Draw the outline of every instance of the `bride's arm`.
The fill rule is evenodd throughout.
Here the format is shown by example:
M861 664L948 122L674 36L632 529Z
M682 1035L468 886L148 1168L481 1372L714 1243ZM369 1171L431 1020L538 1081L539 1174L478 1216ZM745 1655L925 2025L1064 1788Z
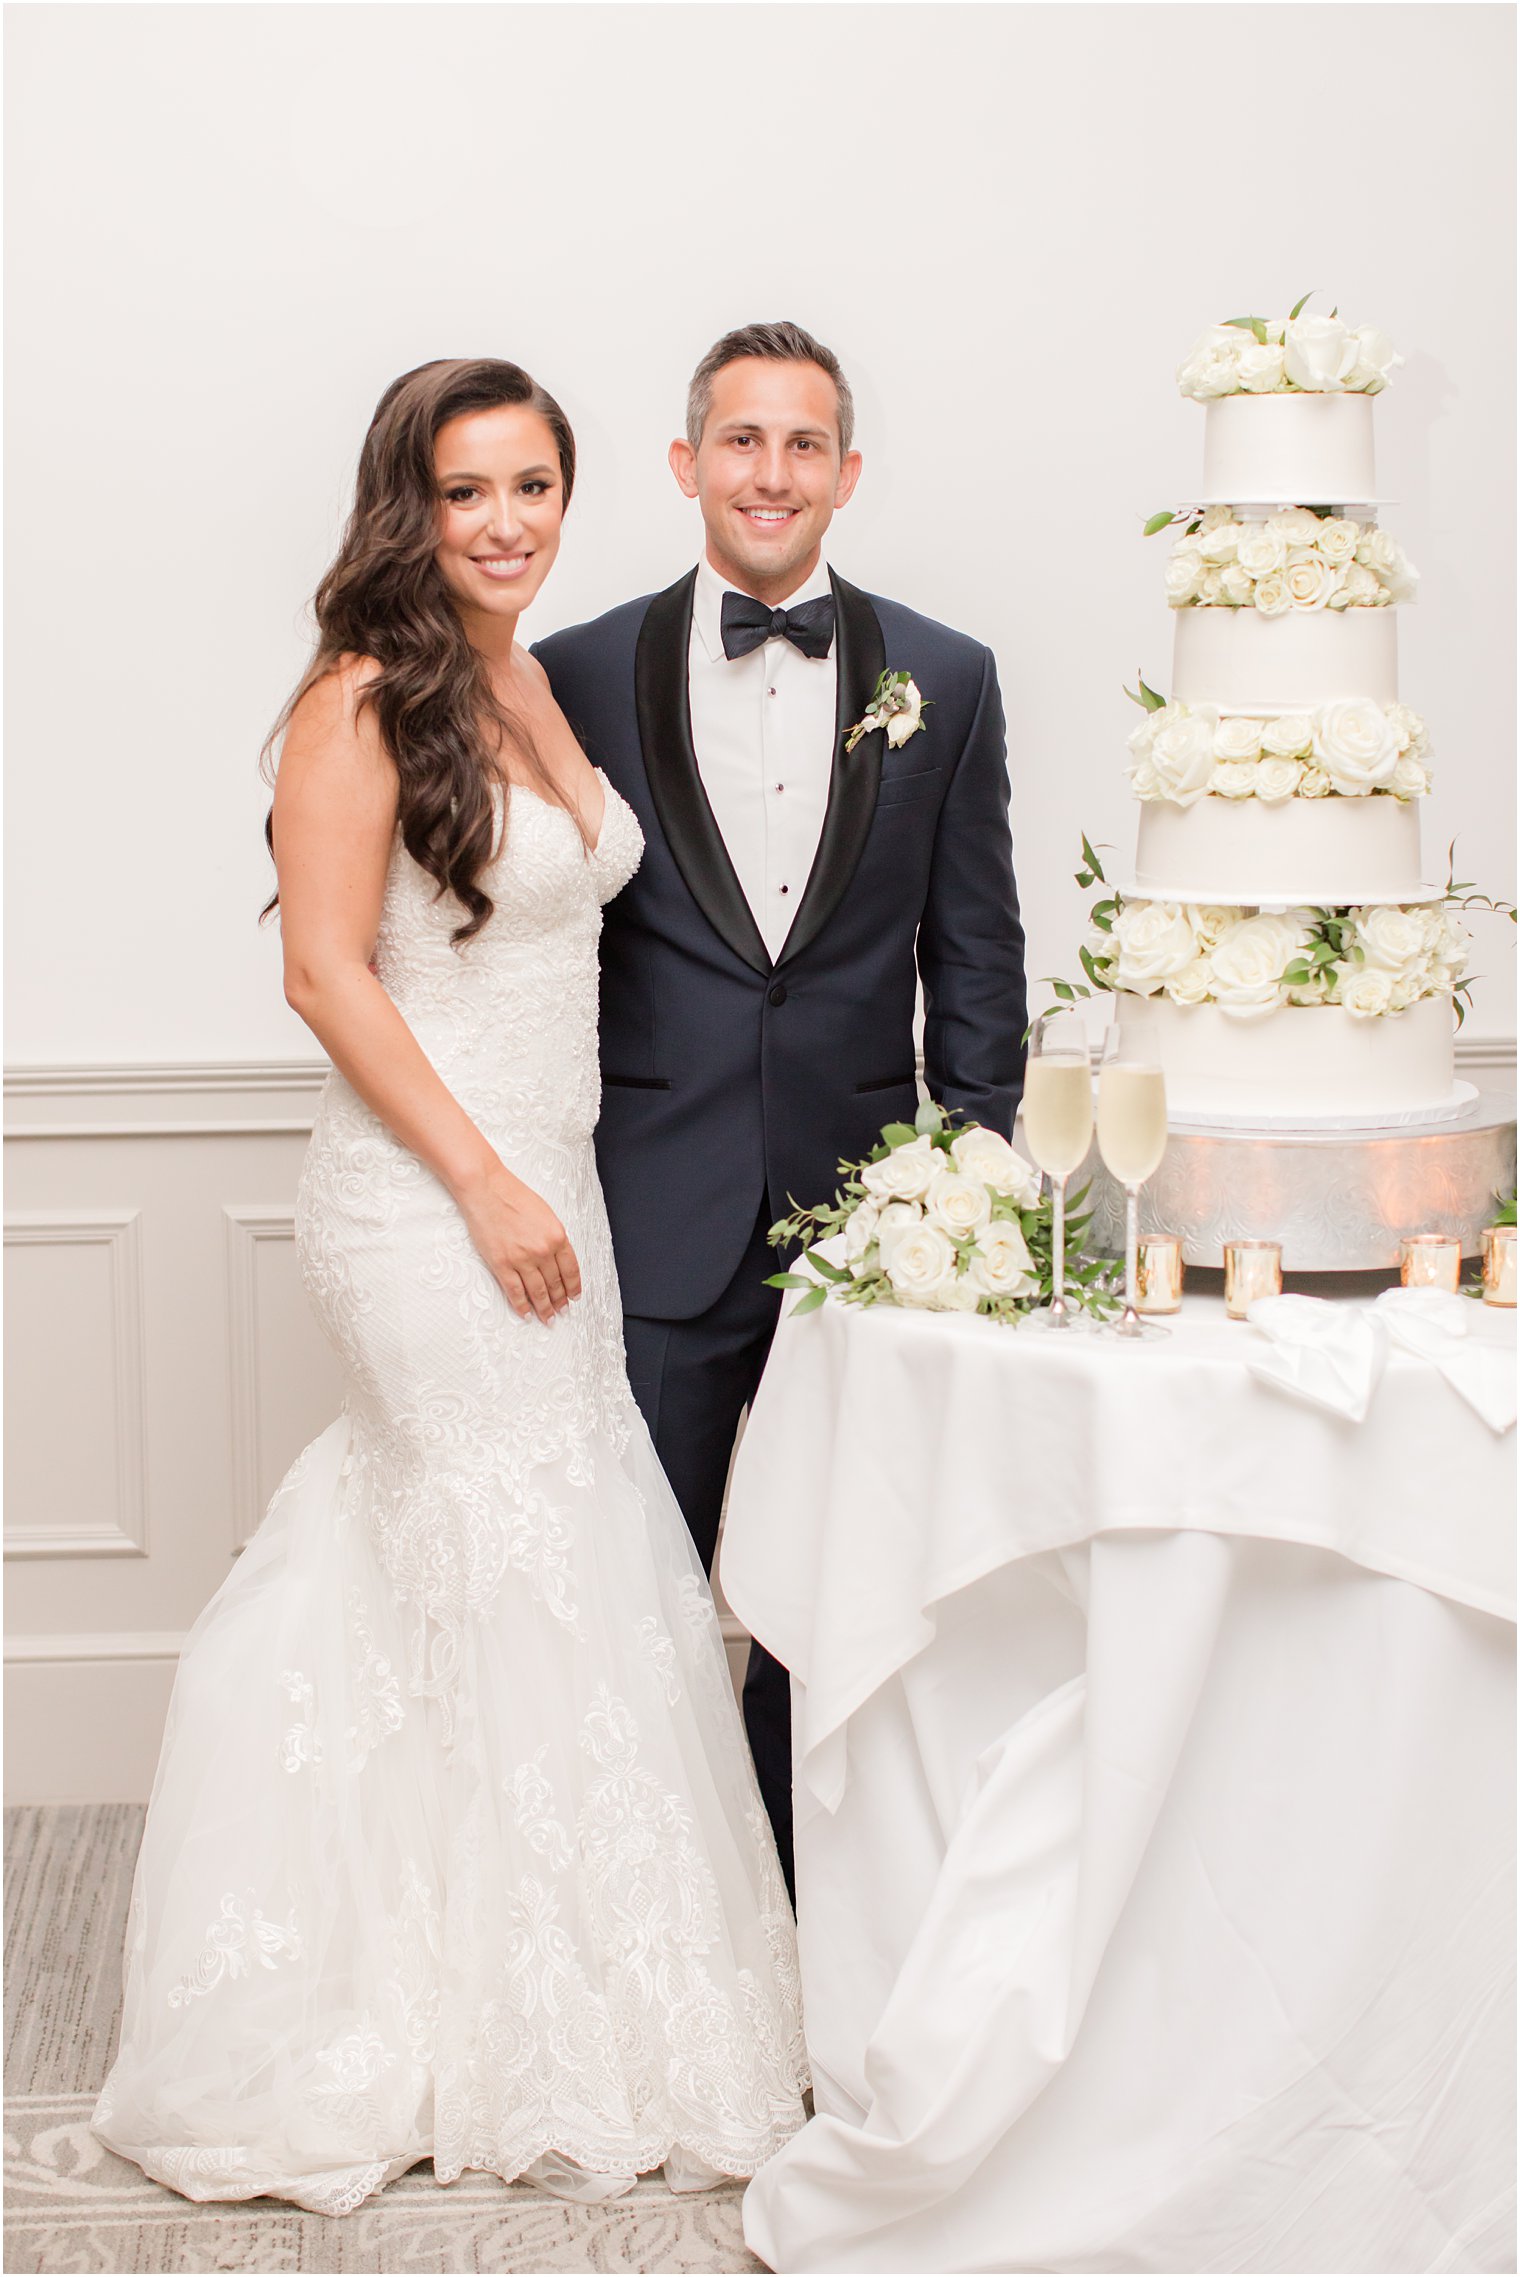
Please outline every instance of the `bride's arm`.
M371 709L358 710L357 696L374 669L351 665L315 684L298 705L284 740L274 801L273 838L279 884L286 997L353 1088L400 1142L438 1176L457 1203L474 1241L515 1311L547 1320L581 1292L577 1262L562 1225L548 1204L506 1167L436 1072L371 968L397 816L397 779Z

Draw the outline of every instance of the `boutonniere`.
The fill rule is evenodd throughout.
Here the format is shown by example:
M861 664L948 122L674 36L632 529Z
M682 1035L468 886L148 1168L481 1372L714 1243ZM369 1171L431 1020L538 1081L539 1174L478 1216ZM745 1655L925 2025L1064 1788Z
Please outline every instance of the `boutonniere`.
M900 748L911 736L925 727L922 715L928 706L908 671L888 668L879 676L866 713L849 731L844 748L848 755L868 733L884 728L890 748Z

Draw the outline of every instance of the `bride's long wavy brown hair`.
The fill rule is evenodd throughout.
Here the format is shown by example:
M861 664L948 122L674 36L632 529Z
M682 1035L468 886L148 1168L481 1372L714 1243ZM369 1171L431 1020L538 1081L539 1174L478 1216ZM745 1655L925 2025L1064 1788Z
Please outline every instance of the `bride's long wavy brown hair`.
M453 418L506 405L523 405L543 418L554 438L566 506L573 490L576 444L559 404L519 366L494 358L429 362L395 379L379 400L361 452L354 504L335 559L316 590L312 606L319 635L312 659L267 738L260 760L267 780L273 780L274 751L303 695L348 660L371 657L382 668L361 691L359 706L371 706L399 778L398 826L407 852L467 913L452 935L456 945L478 933L494 907L479 879L498 848L493 791L503 782L497 752L508 744L545 799L579 817L542 762L524 722L513 717L494 694L484 661L468 640L436 561L441 513L433 450L438 431ZM265 837L273 853L273 813ZM278 907L277 891L263 914Z

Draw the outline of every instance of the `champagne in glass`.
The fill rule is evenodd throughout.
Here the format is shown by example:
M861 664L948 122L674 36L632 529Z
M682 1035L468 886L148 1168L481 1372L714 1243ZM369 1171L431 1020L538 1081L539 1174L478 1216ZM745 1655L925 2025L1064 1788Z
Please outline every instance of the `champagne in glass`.
M1093 1119L1091 1068L1085 1028L1075 1013L1065 1009L1037 1019L1032 1031L1023 1092L1024 1136L1034 1163L1051 1179L1053 1210L1052 1237L1052 1299L1046 1318L1051 1328L1067 1328L1072 1318L1064 1296L1065 1196L1067 1177L1082 1164L1091 1142Z
M1111 1175L1124 1186L1126 1195L1125 1265L1126 1303L1115 1333L1131 1339L1149 1333L1166 1333L1156 1322L1142 1322L1137 1307L1140 1186L1158 1169L1168 1141L1164 1076L1151 1048L1149 1019L1131 1015L1127 1005L1124 1028L1112 1026L1105 1044L1098 1080L1097 1133L1100 1154Z

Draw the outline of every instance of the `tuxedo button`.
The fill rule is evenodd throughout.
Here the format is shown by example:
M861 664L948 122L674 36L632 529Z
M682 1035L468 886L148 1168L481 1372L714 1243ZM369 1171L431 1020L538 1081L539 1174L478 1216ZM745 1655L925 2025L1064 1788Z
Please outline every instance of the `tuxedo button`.
M776 983L769 991L768 1001L773 1006L780 1006L787 1001L788 991L784 984Z

